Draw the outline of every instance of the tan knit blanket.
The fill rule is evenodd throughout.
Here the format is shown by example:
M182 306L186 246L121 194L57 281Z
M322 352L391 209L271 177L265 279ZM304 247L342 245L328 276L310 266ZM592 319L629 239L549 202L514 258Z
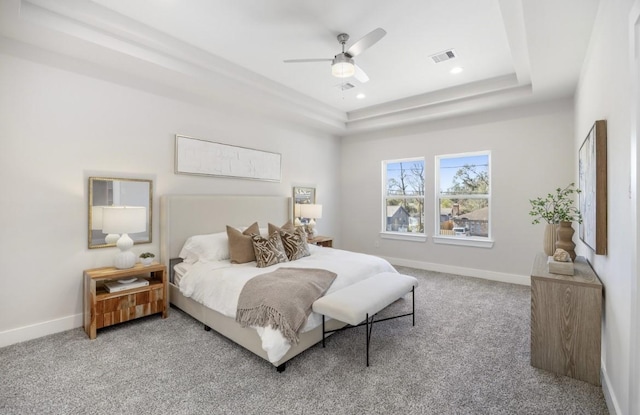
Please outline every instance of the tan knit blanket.
M248 326L271 327L282 332L283 336L293 344L298 344L298 332L305 322L311 311L312 304L325 293L338 274L323 269L303 268L281 268L271 272L259 275L249 280L244 286L239 296L236 321L244 327Z

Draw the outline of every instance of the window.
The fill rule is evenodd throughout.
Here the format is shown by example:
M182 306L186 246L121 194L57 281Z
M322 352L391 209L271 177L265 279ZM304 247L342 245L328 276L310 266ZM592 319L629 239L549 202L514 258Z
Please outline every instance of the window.
M383 161L383 232L408 235L424 235L424 185L425 181L424 170L425 163L423 158Z
M437 209L436 224L436 236L440 236L439 243L451 243L445 241L455 239L478 240L490 240L490 152L485 152L451 155L436 156L437 191L436 198Z

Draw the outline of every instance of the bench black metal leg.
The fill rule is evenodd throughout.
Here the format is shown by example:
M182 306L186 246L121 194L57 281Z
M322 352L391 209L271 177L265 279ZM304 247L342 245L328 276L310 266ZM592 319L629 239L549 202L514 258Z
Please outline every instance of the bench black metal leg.
M325 317L323 314L322 323L322 347L325 348Z
M369 328L369 317L367 312L366 317L366 366L369 367L369 345L370 341Z
M412 325L415 326L415 285L412 289Z
M373 315L370 320L368 312L366 315L366 366L369 367L369 353L370 345L371 339L370 341L374 321L375 315Z

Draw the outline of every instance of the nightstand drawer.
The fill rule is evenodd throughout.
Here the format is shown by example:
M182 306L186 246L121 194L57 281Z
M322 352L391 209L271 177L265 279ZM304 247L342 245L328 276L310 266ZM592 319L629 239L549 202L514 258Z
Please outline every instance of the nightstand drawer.
M164 297L163 288L161 285L148 291L129 294L122 294L118 297L107 298L103 299L97 299L96 304L96 328L101 328L133 319L161 312L164 310Z

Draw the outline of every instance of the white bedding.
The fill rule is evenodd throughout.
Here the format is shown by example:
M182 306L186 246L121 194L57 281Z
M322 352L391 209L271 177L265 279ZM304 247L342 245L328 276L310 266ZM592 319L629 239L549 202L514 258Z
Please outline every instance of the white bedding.
M184 262L182 262L175 265L174 268L173 283L177 286L179 286L182 277L189 269L192 265Z
M244 264L231 264L230 261L198 262L187 267L180 280L179 288L182 294L228 317L235 318L239 295L245 283L253 277L282 267L319 268L335 272L338 276L326 293L330 293L379 273L397 271L385 260L374 256L347 251L310 245L310 256L291 262L282 263L266 268L257 268L255 262ZM256 327L262 341L262 347L267 353L270 362L274 363L281 359L291 347L289 343L276 329ZM321 316L312 312L301 332L312 330L323 322Z

